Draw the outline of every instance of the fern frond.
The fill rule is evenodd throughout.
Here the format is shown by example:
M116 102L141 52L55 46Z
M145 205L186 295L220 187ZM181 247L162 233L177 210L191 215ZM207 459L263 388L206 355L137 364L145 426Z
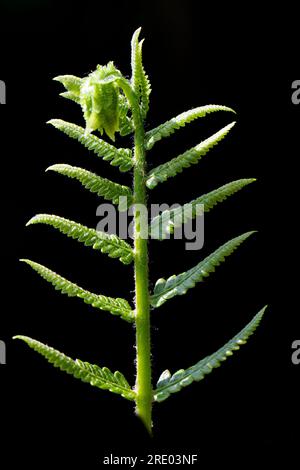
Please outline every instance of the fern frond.
M148 112L149 108L149 98L151 91L151 85L148 77L144 69L142 61L142 46L144 40L138 41L141 28L138 28L133 35L131 44L132 52L131 58L132 74L131 82L132 86L140 101L142 114L143 118L145 118Z
M113 234L110 234L92 229L75 222L58 216L45 214L38 214L32 218L27 222L27 226L40 223L47 224L57 229L64 234L83 243L86 246L91 246L112 258L117 258L124 264L130 264L133 260L134 255L131 246L123 240Z
M218 105L205 105L207 106L198 107L182 113L175 117L169 120L155 128L147 132L145 138L146 144L146 149L149 150L154 146L154 144L164 138L168 137L172 134L177 130L196 119L206 116L208 114L219 111L226 111L235 113L235 111L229 107Z
M188 150L182 154L176 157L164 164L160 165L152 170L150 172L146 181L146 184L149 189L153 189L158 184L165 181L169 178L175 176L183 171L184 168L187 168L196 163L213 147L219 143L229 132L235 124L234 122L226 126L216 133L196 146Z
M133 202L133 196L130 188L111 181L105 178L99 176L85 169L84 169L66 164L56 164L47 168L47 171L53 171L78 181L87 189L93 193L95 193L99 196L111 201L115 204L119 204L119 210L126 210Z
M214 206L223 201L249 184L257 180L253 178L251 179L242 179L234 181L224 185L219 188L201 196L194 200L181 206L175 208L171 210L165 210L159 215L153 218L150 225L150 229L151 237L162 240L166 238L176 228L184 224L191 219L202 213L202 205L204 209L204 212L209 212Z
M94 152L97 156L102 157L105 161L109 161L112 166L118 166L121 172L125 172L129 171L133 165L132 153L130 149L121 148L117 148L94 135L86 133L85 129L77 125L58 119L53 119L47 122L60 130L70 137L77 140L90 150Z
M52 365L82 381L98 388L116 393L129 400L135 400L135 392L130 387L124 376L118 371L112 373L107 367L100 368L99 366L84 362L78 359L74 360L62 353L51 347L29 337L21 335L17 335L12 339L19 339L25 342L28 346L48 360Z
M108 311L114 315L118 315L128 322L134 322L134 313L129 304L125 299L108 297L92 293L84 289L69 281L43 265L27 259L21 259L20 261L24 262L30 266L34 270L44 279L52 284L55 289L71 297L80 297L84 302L102 310Z
M233 352L239 349L241 345L245 344L250 336L254 333L261 321L267 306L261 309L250 322L243 329L221 348L211 355L203 359L195 365L185 370L181 369L172 375L168 370L163 372L157 384L157 388L154 392L154 400L157 402L161 402L168 398L171 394L179 391L193 382L201 380L215 368L219 367L227 358L233 355Z
M196 283L200 282L211 273L215 271L215 267L219 265L231 254L251 235L256 232L252 231L243 234L227 242L191 269L178 275L173 275L166 280L164 279L159 279L155 285L153 294L151 297L151 305L157 308L170 299L177 295L184 295L189 289L194 287Z

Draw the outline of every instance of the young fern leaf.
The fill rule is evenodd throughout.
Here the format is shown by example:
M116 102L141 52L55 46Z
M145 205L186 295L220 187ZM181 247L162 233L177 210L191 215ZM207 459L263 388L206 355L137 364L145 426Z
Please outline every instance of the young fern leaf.
M112 166L118 166L121 172L127 172L132 168L133 164L132 153L130 149L119 148L119 149L92 134L88 134L85 129L77 125L58 119L53 119L47 122L60 130L70 137L77 140L90 150L94 152L97 156L102 157L104 161L109 161Z
M135 392L130 387L124 376L118 371L112 373L107 367L100 368L99 366L84 362L78 359L74 360L53 348L27 336L17 335L12 339L19 339L25 342L28 346L48 360L48 362L63 371L77 378L98 388L116 393L129 400L135 400Z
M194 287L196 283L200 282L211 273L215 271L215 267L218 266L230 255L250 236L256 232L252 231L243 234L227 242L191 269L178 275L173 275L166 280L162 278L157 281L155 285L153 294L151 297L151 305L156 308L161 306L168 300L177 295L184 295L189 289Z
M84 79L80 78L70 75L65 75L53 78L64 85L67 91L59 94L63 97L72 100L81 106L81 100L80 95L81 89ZM127 115L129 110L128 103L124 95L120 93L119 98L119 116L120 132L121 136L125 136L133 132L133 127L131 119Z
M45 214L38 214L27 222L27 226L40 223L49 225L57 229L64 234L83 243L86 246L92 246L94 249L99 250L112 258L117 258L124 264L130 264L133 260L134 255L131 246L123 240L113 234L112 235L92 229L70 220L58 216Z
M226 126L216 133L196 146L188 150L182 154L163 164L151 170L146 181L146 184L149 189L153 189L158 184L165 181L169 178L175 176L183 171L184 168L187 168L196 163L213 147L219 143L229 132L235 124L234 122Z
M172 134L177 130L196 119L206 116L208 114L219 111L226 111L235 113L235 111L229 107L217 105L208 105L204 106L198 107L182 113L151 130L146 133L146 149L149 150L154 146L154 144L164 138L168 137Z
M142 50L143 40L140 42L138 41L141 28L138 28L135 32L132 38L131 46L132 46L131 64L132 66L132 77L131 82L133 90L135 91L140 101L141 109L143 118L145 118L148 112L149 108L149 98L151 91L151 85L148 77L144 69L142 61Z
M214 206L223 201L257 179L253 178L251 179L242 179L234 181L224 185L219 188L201 196L198 198L188 203L170 210L165 210L159 215L153 218L150 225L150 229L151 237L161 240L166 238L177 228L184 224L189 220L194 218L202 213L202 207L204 208L204 212L209 212Z
M130 188L111 181L105 178L99 176L85 169L84 169L66 164L56 164L47 168L46 171L53 171L78 181L87 189L93 193L95 193L99 196L111 201L115 204L118 204L119 211L124 211L133 204L133 195Z
M48 268L40 264L30 260L24 259L19 260L26 263L44 279L52 284L55 289L71 297L79 297L87 304L89 304L96 308L109 312L114 315L117 315L129 322L134 322L134 313L129 304L125 299L108 297L92 293L80 287L64 278Z
M76 180L92 192L118 205L120 210L126 210L134 203L133 232L134 248L116 236L104 234L67 219L52 215L40 214L31 219L28 224L43 223L52 226L70 237L102 251L126 264L134 261L135 305L134 311L125 299L108 297L92 293L67 280L44 266L29 260L23 260L42 277L53 285L55 289L71 297L77 297L96 308L110 312L135 325L136 345L136 385L132 390L123 375L118 372L113 373L108 369L70 358L52 348L26 336L16 336L42 355L55 366L80 379L102 389L107 389L135 402L135 411L151 435L152 427L152 407L154 401L163 401L171 394L194 381L199 381L243 344L256 328L262 317L264 309L237 335L222 348L186 370L180 370L173 375L168 371L163 372L153 393L151 367L151 322L150 307L159 307L174 296L184 294L197 283L202 281L253 232L246 233L227 242L191 269L167 279L158 279L152 296L149 292L148 245L144 232L144 215L138 207L147 208L147 187L151 189L199 161L207 152L224 138L235 123L231 123L207 139L146 174L147 152L157 142L196 119L217 111L235 112L229 107L213 105L198 107L180 114L146 133L144 121L148 111L151 86L143 66L142 57L143 41L139 41L140 28L134 34L131 43L131 57L132 75L129 81L111 61L106 65L98 64L95 70L82 79L71 75L60 76L55 79L64 85L65 89L61 96L80 104L86 128L58 119L48 121L55 127L124 172L132 170L133 190L83 169L64 164L51 165L48 169ZM203 209L207 211L254 180L245 179L229 183L178 208L167 211L152 220L150 228L151 237L156 233L163 238L176 227L200 213ZM105 133L113 142L118 131L122 136L133 133L134 149L117 148L94 135L94 131ZM162 224L163 230L161 235L159 229Z
M193 382L201 380L215 368L219 367L228 357L232 356L234 351L240 349L240 346L246 343L248 339L255 331L261 321L267 306L261 309L250 322L243 329L221 348L211 355L206 357L195 365L185 370L181 369L174 374L173 375L167 370L163 372L157 384L157 388L154 392L154 400L157 402L161 402L168 398L171 394L179 391Z

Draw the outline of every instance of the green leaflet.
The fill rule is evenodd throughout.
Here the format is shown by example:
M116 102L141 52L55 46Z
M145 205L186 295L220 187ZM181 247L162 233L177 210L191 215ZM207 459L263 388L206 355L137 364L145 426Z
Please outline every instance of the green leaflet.
M139 40L138 42L140 31L141 31L141 27L140 26L134 33L132 37L131 44L131 67L132 71L131 84L133 89L139 97L139 92L140 92L139 88L140 84L140 73L139 75L140 70L138 65L139 59L140 61L139 54Z
M151 130L146 133L146 149L149 150L154 146L154 144L164 138L168 137L172 134L177 130L196 119L202 117L206 116L208 114L219 111L226 111L235 113L235 111L229 107L217 105L207 105L205 106L198 107L182 113Z
M141 71L140 73L141 77L141 84L140 82L141 94L142 114L144 118L145 118L149 110L149 99L152 89L151 91L151 86L150 81L148 76L145 72L142 62L142 49L144 41L144 38L139 44L140 67Z
M70 297L78 297L84 300L84 302L102 310L108 311L114 315L118 315L128 322L134 322L134 314L129 304L125 299L108 297L92 293L82 288L71 282L44 266L33 261L25 259L19 260L26 263L33 269L43 278L52 284L56 290L60 291L64 294L66 294Z
M75 102L80 105L80 90L82 83L82 79L78 77L71 75L65 75L63 76L58 76L53 79L54 80L59 82L63 84L65 87L67 91L62 93L60 93L60 96Z
M112 258L117 258L124 264L130 264L133 260L134 255L131 246L123 240L116 236L92 229L70 220L58 216L45 214L39 214L29 220L26 225L29 225L41 223L52 226L68 236L85 244L85 246L91 246Z
M151 91L151 87L149 79L144 69L142 61L142 51L143 39L140 43L138 40L141 29L142 28L138 28L133 35L131 43L131 52L132 50L131 58L132 76L131 81L132 87L140 100L142 115L144 119L148 113L149 107L149 98Z
M151 305L157 308L176 295L184 295L190 288L194 287L196 283L203 281L204 278L209 276L210 273L215 271L215 267L219 265L224 261L226 257L233 253L236 248L251 235L256 232L252 231L243 234L227 242L191 269L178 275L173 275L166 280L164 279L160 279L156 282L153 295L151 297Z
M234 181L224 185L219 188L201 196L195 200L173 209L164 211L159 215L153 218L150 225L150 229L151 237L153 238L162 240L168 237L169 234L173 232L175 228L179 227L191 219L202 213L202 207L199 205L204 205L204 212L209 212L214 206L223 201L257 179L253 178L251 179L242 179Z
M219 367L228 357L232 356L234 351L240 349L240 346L246 343L248 339L254 332L261 321L267 306L261 309L250 322L235 336L221 348L211 355L206 357L195 365L185 370L181 369L171 376L171 373L167 370L163 372L157 384L157 388L154 392L154 401L161 402L168 398L171 394L179 391L193 382L201 380L215 368Z
M53 80L63 84L67 91L72 93L78 97L79 97L80 93L80 89L82 84L82 79L73 75L62 75L54 78L53 79Z
M229 132L235 124L234 122L226 126L216 133L196 146L188 150L182 154L176 157L164 164L160 165L152 170L150 172L147 179L146 184L149 189L153 189L158 184L165 181L169 178L175 176L179 173L181 173L184 168L187 168L196 163L213 147L219 143Z
M90 364L87 362L80 361L79 359L74 360L71 358L49 346L42 343L27 336L17 335L12 339L19 339L28 344L28 346L40 354L56 367L80 380L98 388L111 391L111 392L116 393L129 400L135 400L135 392L130 387L124 376L118 371L112 373L107 367L100 368L99 366Z
M80 104L80 99L75 93L71 92L63 92L59 94L61 95L60 96L64 98L68 99L75 102L75 103Z
M46 172L50 170L77 180L86 188L107 200L111 200L115 204L119 204L119 210L122 211L126 210L133 202L133 196L130 188L111 181L105 178L99 176L85 169L84 169L66 164L56 164L47 168ZM122 200L118 200L121 196Z
M90 150L94 152L98 156L103 158L104 160L109 161L112 166L119 166L120 172L127 172L132 168L133 164L132 153L130 149L119 148L119 149L92 134L87 134L84 128L68 122L58 119L53 119L47 122L60 130L70 137L77 140Z

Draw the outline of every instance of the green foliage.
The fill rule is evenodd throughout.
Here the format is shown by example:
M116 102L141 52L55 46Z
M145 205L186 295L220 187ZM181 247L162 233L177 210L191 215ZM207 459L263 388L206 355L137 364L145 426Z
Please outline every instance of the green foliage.
M71 297L79 297L87 304L89 304L96 308L106 311L108 311L114 315L119 315L125 320L131 322L134 320L134 313L129 304L125 299L108 297L92 293L80 287L64 278L48 268L40 264L30 260L24 259L20 259L30 266L34 270L44 279L53 285L55 289Z
M190 167L192 164L196 164L203 156L207 154L209 150L220 142L229 132L235 124L235 121L222 129L196 146L188 150L182 154L176 157L164 164L160 165L152 170L150 172L147 179L146 184L149 189L153 189L157 184L161 183L183 171L183 169Z
M181 206L179 206L171 210L165 210L159 215L153 218L150 225L150 229L151 237L162 240L168 237L174 230L189 220L203 213L202 206L203 205L204 212L208 212L220 202L222 202L235 193L256 180L255 177L251 179L242 179L228 183L219 188L201 196L194 200Z
M130 188L111 181L105 178L99 176L87 170L66 164L56 164L47 168L47 171L53 171L78 181L87 189L93 193L95 193L99 196L111 201L115 204L119 204L119 210L125 210L133 204L133 196ZM121 197L128 199L122 201Z
M129 400L135 400L135 392L130 387L124 376L118 371L112 373L107 367L100 368L99 366L90 364L87 362L80 361L79 359L74 360L53 348L31 338L17 334L13 339L19 339L27 343L30 347L48 360L48 362L63 371L77 378L98 388L116 393Z
M168 137L172 134L177 130L196 119L202 117L206 116L208 114L219 111L226 111L235 113L235 111L225 106L213 105L205 105L207 106L198 107L190 110L186 112L182 113L168 121L151 130L146 133L146 149L149 150L154 146L154 144L164 138Z
M158 402L164 401L167 398L172 394L191 384L192 382L204 379L207 374L211 373L214 368L218 368L228 357L232 356L234 351L239 350L241 345L246 344L247 340L254 332L258 326L263 316L267 305L264 308L260 310L250 322L236 335L221 348L217 351L209 356L206 357L193 366L185 370L181 369L172 375L168 370L163 372L160 377L157 384L157 388L154 392L154 400Z
M104 131L114 142L115 138L115 132L119 130L119 89L117 83L110 78L121 75L112 62L109 62L107 66L98 65L95 71L87 77L83 79L80 89L80 101L86 122L86 128L87 132L91 132L98 129L102 135Z
M182 369L172 375L168 370L163 372L158 382L156 391L152 388L150 329L150 307L157 308L175 296L184 294L207 276L254 232L249 232L232 239L187 271L156 282L152 296L149 291L147 241L140 236L142 217L139 209L134 211L134 248L116 236L97 231L70 220L53 215L40 214L32 218L27 225L42 224L50 225L64 234L113 258L117 258L124 264L133 263L135 284L134 296L135 306L134 311L126 299L109 297L92 293L71 282L42 265L29 260L20 260L26 263L57 290L71 297L77 297L96 308L109 312L135 325L136 337L136 383L132 389L120 371L113 374L109 369L70 358L50 347L26 336L17 336L56 367L96 387L116 393L136 403L136 413L142 420L150 433L152 425L152 407L154 402L160 402L194 381L199 381L247 341L261 321L265 308L261 310L243 330L219 350L186 370ZM147 203L146 191L176 175L192 165L197 164L203 156L227 135L235 123L230 124L192 148L146 173L146 153L157 142L196 119L218 111L235 112L226 106L212 105L198 107L185 112L146 132L144 122L148 111L151 86L143 65L142 54L143 40L139 40L140 28L134 33L131 43L131 79L129 80L110 62L106 65L98 65L95 71L82 78L71 75L60 75L54 79L66 88L61 95L81 106L86 124L86 128L58 119L51 119L50 123L69 137L78 141L86 148L116 167L122 172L133 171L133 189L99 176L85 169L65 164L54 164L47 169L76 180L89 191L117 205L120 211L136 204L136 208ZM168 210L153 219L147 229L154 238L164 239L176 228L198 215L203 209L207 212L216 205L254 181L254 179L241 179L227 184L179 207ZM134 142L133 150L126 148L117 148L91 132L105 133L113 141L117 132L122 136L133 134Z
M227 242L191 269L178 275L173 275L166 280L162 278L157 281L154 288L154 292L151 298L151 305L154 307L159 307L167 301L177 295L184 295L189 289L194 287L199 282L203 281L210 273L214 272L216 267L218 266L244 242L248 237L255 232L247 232Z
M141 111L143 118L146 118L149 108L149 99L151 91L151 85L148 77L144 69L142 61L142 52L143 40L139 42L139 36L141 29L140 27L134 34L131 42L132 50L131 62L132 68L132 77L131 81L132 87L136 94L138 98L141 107Z
M82 83L82 79L73 75L62 75L54 78L53 80L57 81L63 84L68 92L74 93L74 95L76 95L79 99L80 94L80 90Z
M53 79L63 84L67 90L66 92L60 93L60 96L71 100L79 104L80 104L80 90L82 82L82 81L83 80L78 77L71 75L67 75L63 76L58 76Z
M117 124L116 128L108 119L108 134L112 133L112 138L114 141L114 132L119 130L121 136L128 135L134 131L132 121L128 115L129 111L129 105L127 100L121 90L118 90L118 97L114 98L118 101L118 109ZM82 106L84 109L85 103L88 105L87 95L83 99L81 92L81 88L84 82L86 86L86 82L84 79L71 75L57 76L53 79L64 85L67 91L59 94L63 97L71 100ZM103 132L105 126L106 129L106 114L104 116L103 128L101 125L99 131ZM100 118L101 122L101 112L99 117L97 115L97 109L96 111L96 120ZM92 113L92 109L90 109L90 114ZM87 121L90 116L87 116Z
M60 130L70 137L77 140L81 143L88 149L94 152L98 156L103 158L103 160L109 161L112 166L119 166L120 171L125 172L129 171L133 167L132 153L130 149L119 149L92 134L87 134L85 130L80 126L57 119L53 119L47 122Z
M112 235L86 227L80 224L58 216L45 214L39 214L29 220L26 226L41 223L50 225L66 235L83 243L87 246L91 246L95 249L107 254L110 258L118 258L123 264L130 264L133 260L134 254L130 245L115 235Z

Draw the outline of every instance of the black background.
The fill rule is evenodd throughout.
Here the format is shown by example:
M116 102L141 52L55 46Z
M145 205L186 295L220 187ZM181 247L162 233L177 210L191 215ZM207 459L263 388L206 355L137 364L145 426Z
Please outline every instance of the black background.
M276 458L279 454L290 455L297 443L297 367L291 364L291 344L299 335L296 328L297 306L291 300L292 287L291 260L296 264L293 242L297 235L297 212L290 207L297 195L297 129L300 108L291 103L291 83L297 76L295 43L293 38L294 16L275 11L264 13L246 6L232 13L214 4L209 8L198 2L166 1L146 2L1 2L1 77L7 84L7 105L1 107L1 239L2 305L0 337L7 345L7 365L0 367L2 444L10 461L41 468L48 463L59 466L84 462L84 468L99 468L104 454L131 455L167 452L199 453L202 462L206 458L232 462L237 458ZM213 210L205 218L205 244L202 252L185 251L183 241L150 242L150 281L187 269L228 239L252 229L259 231L205 282L181 297L174 298L152 314L153 379L168 367L172 371L187 367L218 348L243 327L264 304L270 304L261 326L245 347L224 365L204 380L181 391L154 409L154 438L150 440L134 413L132 404L112 394L97 390L57 371L24 344L11 339L14 334L25 334L51 345L73 357L121 370L132 384L134 380L134 330L128 324L57 293L17 259L24 257L40 262L91 291L131 299L133 295L132 269L80 245L45 226L24 228L26 221L36 213L54 213L94 227L98 221L95 212L100 201L77 184L58 175L43 172L52 163L66 163L81 166L125 184L130 184L130 177L91 155L77 144L44 123L55 117L82 124L81 110L76 105L59 97L61 86L50 79L59 74L87 75L98 64L113 60L126 76L130 76L130 38L139 25L145 38L144 63L152 83L151 108L147 125L148 129L191 107L212 103L229 105L237 111L237 125L226 139L196 166L152 190L149 202L183 203L234 179L254 176L259 180ZM232 116L226 113L216 113L189 126L155 147L148 156L149 168L167 160L231 122ZM131 138L117 139L117 146L132 145ZM283 24L289 25L289 33L283 33Z

